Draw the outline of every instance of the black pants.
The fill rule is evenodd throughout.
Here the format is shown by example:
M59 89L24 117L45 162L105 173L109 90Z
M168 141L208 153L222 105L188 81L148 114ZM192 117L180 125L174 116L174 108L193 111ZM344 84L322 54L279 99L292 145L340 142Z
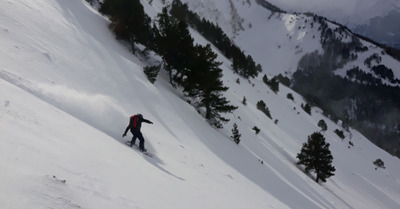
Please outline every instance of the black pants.
M140 150L144 150L144 139L142 133L141 134L140 130L132 130L131 128L131 132L133 135L131 142L131 145L134 145L136 140L136 138L138 138L140 142L139 143L139 148Z

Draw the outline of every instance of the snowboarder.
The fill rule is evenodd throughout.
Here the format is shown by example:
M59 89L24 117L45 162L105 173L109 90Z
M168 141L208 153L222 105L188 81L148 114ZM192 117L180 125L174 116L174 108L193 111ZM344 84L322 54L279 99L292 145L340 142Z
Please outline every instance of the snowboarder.
M138 114L130 117L130 121L123 135L123 137L125 137L129 129L133 135L130 145L131 147L135 144L136 138L139 138L139 150L143 152L145 152L147 151L144 146L144 139L142 134L140 130L142 121L143 122L151 124L153 124L154 123L146 119L144 119L142 114Z

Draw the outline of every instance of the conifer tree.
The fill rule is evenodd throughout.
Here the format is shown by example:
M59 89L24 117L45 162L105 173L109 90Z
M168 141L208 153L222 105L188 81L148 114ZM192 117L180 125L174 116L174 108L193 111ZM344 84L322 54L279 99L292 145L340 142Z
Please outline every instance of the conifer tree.
M254 130L256 134L259 134L260 130L257 126L255 126L251 129Z
M190 66L192 58L194 55L194 39L191 37L188 26L185 21L179 21L177 26L177 30L176 31L179 38L175 43L178 50L173 64L177 72L176 71L175 80L182 85L184 76L186 76L187 72L191 66Z
M264 75L263 78L263 82L269 86L274 93L277 93L279 90L279 80L275 77L270 80L269 81L266 75Z
M377 170L378 167L381 168L385 169L384 163L382 159L377 159L372 163L376 166L378 166L374 169Z
M161 13L158 15L159 19L159 30L160 34L158 44L159 42L159 53L162 57L167 71L169 72L171 85L173 76L175 80L179 84L183 84L183 79L189 67L189 64L193 55L194 48L193 39L190 34L187 24L183 21L181 21L169 15L167 7L164 7ZM175 74L172 72L175 71Z
M294 98L292 94L290 93L288 93L287 96L287 98L293 101L294 101Z
M307 143L304 143L300 153L297 154L298 161L297 164L301 164L305 166L305 172L313 171L317 174L316 181L318 184L319 180L326 182L326 179L334 175L335 168L332 164L333 158L329 149L329 143L326 143L323 135L318 132L314 132L312 135L308 136L308 140Z
M159 44L160 36L160 32L156 24L154 22L152 28L151 26L150 36L148 38L148 44L146 46L150 49L157 53L161 52L160 51Z
M322 131L326 131L328 127L327 126L326 122L322 119L318 122L318 127L320 127Z
M310 115L311 115L311 105L308 103L304 104L306 105L302 104L301 105L302 109L307 113Z
M258 100L256 107L257 105L257 109L258 109L264 113L265 115L271 119L272 119L272 117L269 110L264 101L260 100L259 102Z
M175 45L173 44L177 37L173 35L175 34L175 29L177 24L177 20L176 19L171 17L168 13L168 8L164 7L161 12L158 16L159 28L160 36L158 41L159 49L158 53L162 56L164 62L164 66L167 71L168 71L170 79L170 83L172 84L172 75L173 65L172 63L176 53L175 51L176 49Z
M148 16L144 11L144 9L139 0L104 0L99 10L102 13L110 16L111 25L118 39L124 40L128 41L131 45L133 52L134 50L135 43L141 43L145 45L149 43L148 37L151 36L151 28L150 24L151 20Z
M143 68L143 70L145 74L151 83L154 83L156 81L158 73L161 67L161 65L155 65L153 66L147 66Z
M184 92L189 96L198 100L197 105L200 107L204 107L206 111L205 116L209 122L218 128L222 127L221 122L227 122L229 120L221 116L221 113L227 113L231 112L237 108L236 106L229 105L229 101L221 94L229 88L224 86L221 80L222 76L222 69L220 69L221 62L216 61L217 55L212 50L209 44L207 46L195 45L194 56L192 60L190 70L188 71L184 86Z
M233 124L232 134L231 138L233 138L234 142L237 144L241 143L240 142L241 134L239 132L238 127L236 123Z

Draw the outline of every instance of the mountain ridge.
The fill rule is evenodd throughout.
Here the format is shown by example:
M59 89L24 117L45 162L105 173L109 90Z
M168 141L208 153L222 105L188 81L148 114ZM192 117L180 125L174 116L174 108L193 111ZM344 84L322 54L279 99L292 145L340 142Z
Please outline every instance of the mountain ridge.
M399 39L395 37L399 37L399 33L398 24L396 24L396 16L391 14L393 13L400 14L400 3L397 1L387 1L377 0L361 1L357 0L345 1L319 1L309 0L300 4L296 1L291 0L287 1L273 0L269 1L290 11L311 12L321 15L347 26L357 33L384 44L399 49Z

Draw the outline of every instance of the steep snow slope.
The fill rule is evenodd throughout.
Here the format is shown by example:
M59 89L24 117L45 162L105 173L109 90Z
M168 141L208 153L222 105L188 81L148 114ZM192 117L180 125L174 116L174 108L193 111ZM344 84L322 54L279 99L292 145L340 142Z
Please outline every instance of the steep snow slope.
M116 41L107 27L108 22L83 1L43 0L39 1L13 0L0 2L0 58L0 124L1 129L0 144L0 176L3 181L0 187L0 208L221 208L398 208L400 204L399 160L390 156L370 143L356 131L346 132L347 138L343 141L333 134L333 130L340 127L325 119L316 108L310 117L300 109L302 98L283 86L278 94L273 94L260 78L250 82L240 79L240 84L235 83L237 78L229 68L230 62L220 55L219 59L224 62L224 83L231 89L225 94L233 104L239 106L223 130L212 129L197 112L181 98L176 89L172 89L161 74L154 85L147 81L141 69L143 63L128 52L127 48ZM295 157L309 134L320 129L315 125L323 117L329 128L324 134L331 147L337 174L324 184L318 185L295 164ZM142 125L147 147L154 155L151 159L124 145L121 135L127 124L129 115L140 112L148 119L153 121L154 125ZM230 140L230 130L235 121L238 125L243 138L238 146ZM260 100L265 100L274 120L268 118L256 109L255 104ZM385 163L386 169L374 170L373 161L380 157ZM155 2L154 7L144 6L155 15L160 7ZM196 32L192 31L197 43L207 43ZM251 129L256 126L262 129L257 136ZM295 96L294 102L285 97L290 92ZM244 95L247 99L247 107L241 104ZM354 143L353 147L348 148L349 141Z

